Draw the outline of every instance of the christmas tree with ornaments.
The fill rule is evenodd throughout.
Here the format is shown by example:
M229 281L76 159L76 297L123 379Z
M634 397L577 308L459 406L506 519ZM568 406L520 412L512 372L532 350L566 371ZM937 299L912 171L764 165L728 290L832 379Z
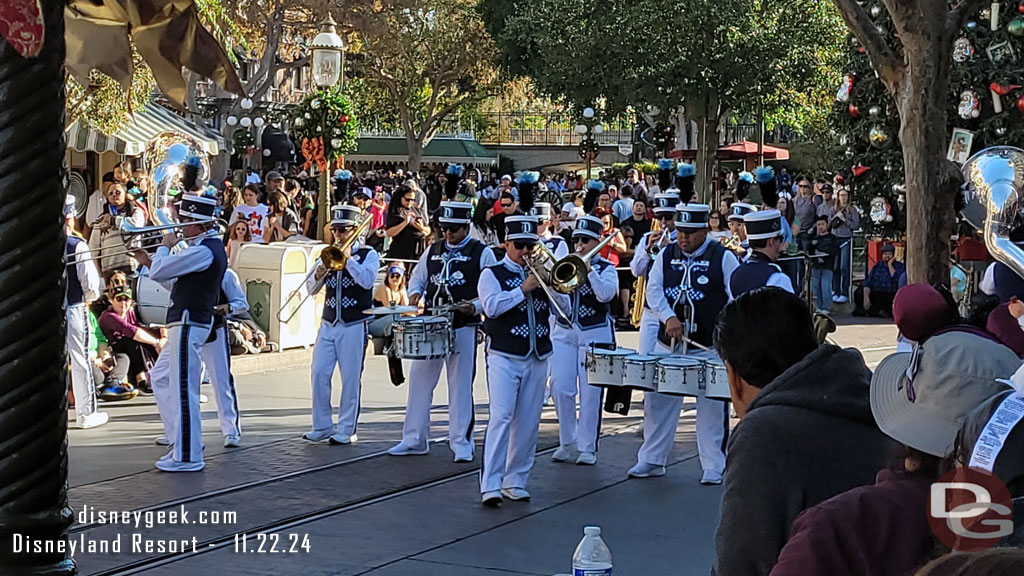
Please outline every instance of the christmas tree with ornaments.
M948 157L961 165L974 153L994 145L1024 145L1024 0L1004 0L990 3L970 19L955 42L951 58L949 107L947 133ZM904 183L903 158L898 136L900 121L897 110L886 88L875 72L862 46L851 34L849 41L850 48L842 82L837 91L832 118L833 139L836 146L837 168L851 188L858 205L871 208L871 221L882 227L899 225L898 208L903 202ZM887 11L880 0L861 2L881 34L898 53L900 44ZM886 204L884 216L880 211L881 201Z

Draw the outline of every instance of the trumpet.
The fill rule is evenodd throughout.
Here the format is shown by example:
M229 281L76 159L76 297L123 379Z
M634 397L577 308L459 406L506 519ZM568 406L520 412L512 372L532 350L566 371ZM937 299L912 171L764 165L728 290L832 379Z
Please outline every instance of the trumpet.
M195 235L184 236L178 233L179 242L186 242L213 235L224 235L227 230L227 225L222 219L211 218L179 223L175 223L142 227L138 227L126 222L122 224L120 232L122 241L126 244L141 240L137 237L142 236L141 243L133 247L108 250L97 249L87 258L74 258L65 265L72 265L80 262L91 261L114 256L129 254L141 249L147 251L158 248L162 243L162 235L189 225L205 225L212 224L215 228Z
M372 215L367 215L357 226L351 234L345 241L327 246L320 253L320 263L327 271L339 271L344 269L349 258L345 253L371 224L373 219ZM300 290L294 290L289 296L278 312L278 320L286 325L301 309L306 300L312 296L315 291L308 291L286 316L283 315L288 309L293 300L298 297ZM315 274L319 267L315 265L304 279L300 287L305 285L309 278Z

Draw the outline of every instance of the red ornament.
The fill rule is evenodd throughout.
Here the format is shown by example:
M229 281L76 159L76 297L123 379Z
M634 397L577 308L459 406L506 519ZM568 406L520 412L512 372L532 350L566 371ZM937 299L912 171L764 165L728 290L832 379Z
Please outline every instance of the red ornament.
M340 124L344 124L349 122L350 120L350 116L346 114L343 114L340 118Z
M1024 14L1024 0L1020 1L1017 8L1018 12Z
M858 118L860 117L859 108L855 105L851 103L848 107L848 111L850 115L854 118Z
M991 90L1000 96L1004 96L1008 94L1012 91L1020 88L1023 86L1011 84L1007 85L1001 85L997 83L993 82L989 86Z
M858 164L858 165L850 167L854 177L858 177L870 170L870 167L861 165L863 164Z
M1024 113L1024 94L1020 95L1022 96L1019 96L1016 102L1016 106L1018 110L1022 113Z

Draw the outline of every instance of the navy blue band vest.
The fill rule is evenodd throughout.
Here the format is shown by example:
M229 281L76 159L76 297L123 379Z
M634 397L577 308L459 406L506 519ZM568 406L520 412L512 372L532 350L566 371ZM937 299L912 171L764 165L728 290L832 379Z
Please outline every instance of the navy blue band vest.
M727 250L720 243L712 241L702 255L688 260L677 243L663 249L663 285L664 295L669 303L678 302L673 310L681 322L685 322L686 314L684 303L687 295L680 296L681 290L686 290L693 305L693 314L691 320L695 325L688 336L691 340L708 347L712 346L714 324L719 313L728 301L722 269L722 260ZM662 344L668 346L672 343L665 330L665 323L660 323L658 337ZM690 269L690 286L681 286L688 265Z
M213 309L220 297L221 285L227 265L227 257L223 243L219 238L209 237L200 241L199 245L207 248L213 253L213 262L206 269L181 276L175 281L171 291L171 303L167 316L168 323L177 323L182 321L185 311L188 311L189 323L211 325L213 321Z
M559 246L566 243L566 240L560 236L556 235L550 236L552 237L542 239L543 242L550 251L555 254Z
M610 303L598 301L588 277L585 283L572 293L573 323L578 325L584 330L605 325L609 322ZM591 263L592 269L600 273L612 264L604 259L597 259ZM571 327L559 315L556 320L559 325L566 328Z
M455 250L449 250L444 240L438 241L430 247L427 259L428 281L425 301L428 307L434 302L440 287L445 258L457 258L451 262L448 272L448 292L452 296L453 303L476 300L478 296L478 283L481 270L480 261L483 251L487 248L484 244L471 238L466 244ZM453 319L453 329L469 325L479 325L480 316L455 313ZM441 300L447 300L447 294L442 293Z
M761 252L753 251L746 262L742 263L733 273L730 279L730 288L733 298L737 298L742 294L765 286L772 275L777 272L782 272L781 268Z
M993 279L995 286L996 293L1000 299L1000 303L1008 302L1014 296L1024 300L1024 280L1011 269L1007 266L1000 262L994 264L993 275ZM70 285L69 287L69 299L70 297Z
M67 304L70 306L84 303L84 297L80 279L78 275L77 265L66 266L67 274L67 288L66 292ZM75 254L78 244L85 241L75 236L68 236L66 246L66 261L70 263L75 261Z
M549 302L542 289L538 288L528 294L520 304L496 318L484 318L484 331L490 338L490 349L512 356L526 357L535 352L540 357L546 357L552 350L549 319L550 307ZM490 268L504 291L519 290L524 280L520 273L509 269L500 262Z
M343 325L348 325L367 320L367 316L362 312L371 307L372 299L372 290L358 285L347 270L328 272L325 282L325 297L322 318L323 323L334 325L337 321L340 309L340 315ZM361 265L364 261L372 248L363 246L352 253L352 258Z
M212 343L216 338L219 329L225 325L225 320L223 315L214 314L210 333L205 343ZM229 304L229 301L227 296L222 287L219 291L219 296L216 304L217 306Z

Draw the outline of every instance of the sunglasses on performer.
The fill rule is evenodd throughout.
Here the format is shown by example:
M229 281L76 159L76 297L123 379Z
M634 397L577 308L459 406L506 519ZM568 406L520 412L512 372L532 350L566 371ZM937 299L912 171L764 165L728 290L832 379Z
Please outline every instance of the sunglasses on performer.
M674 219L674 214L660 214L656 215L657 220L670 221Z
M525 250L532 247L536 245L533 243L521 242L517 241L512 243L517 250Z
M454 232L459 230L463 228L463 225L441 225L440 228L442 232Z

